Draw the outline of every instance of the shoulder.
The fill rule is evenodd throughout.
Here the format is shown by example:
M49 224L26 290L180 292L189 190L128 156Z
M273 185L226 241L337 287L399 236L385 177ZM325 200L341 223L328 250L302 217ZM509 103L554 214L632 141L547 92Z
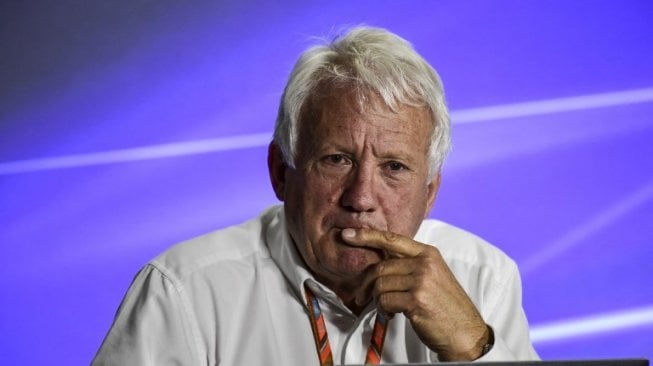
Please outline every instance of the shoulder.
M438 220L428 219L424 220L415 238L418 241L437 247L445 260L449 265L475 267L482 267L488 270L503 272L507 272L518 271L515 262L501 250L478 236L462 229Z
M270 257L269 251L265 241L265 232L272 219L280 211L278 206L266 210L258 217L237 225L214 231L180 243L176 244L154 259L149 264L162 272L165 276L181 280L206 269L218 266L222 267L241 264L262 259L264 260Z

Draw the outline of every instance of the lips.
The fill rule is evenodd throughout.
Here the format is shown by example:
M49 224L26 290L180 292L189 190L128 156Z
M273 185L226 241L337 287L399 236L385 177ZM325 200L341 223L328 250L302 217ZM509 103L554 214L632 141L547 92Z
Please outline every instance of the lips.
M371 221L372 220L364 220L349 218L344 218L340 217L329 221L333 222L328 226L341 230L347 228L359 229L364 228L373 229L383 231L385 230L385 226Z
M351 245L342 239L341 235L341 231L346 228L361 229L361 228L372 229L382 231L387 231L387 226L385 223L381 224L368 217L354 217L353 215L343 214L328 216L324 219L324 228L331 233L330 234L333 241L339 245L345 247L349 250L365 252L374 252L381 258L388 257L386 252L375 248L363 246L355 246Z
M369 228L377 230L385 230L379 225L370 224L357 221L351 221L341 221L334 223L331 229L331 236L335 243L347 248L347 250L363 252L373 252L377 254L380 258L387 258L388 254L383 250L376 248L364 246L355 246L351 245L342 239L341 235L341 231L346 228L352 228L356 229L365 228Z

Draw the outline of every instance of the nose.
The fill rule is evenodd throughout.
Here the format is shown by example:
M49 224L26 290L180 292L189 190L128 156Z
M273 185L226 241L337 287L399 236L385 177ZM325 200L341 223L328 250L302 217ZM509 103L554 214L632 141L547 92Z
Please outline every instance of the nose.
M377 205L377 200L375 182L373 170L370 166L359 166L352 170L350 176L346 183L341 199L341 203L343 207L350 211L357 212L371 212L375 210Z

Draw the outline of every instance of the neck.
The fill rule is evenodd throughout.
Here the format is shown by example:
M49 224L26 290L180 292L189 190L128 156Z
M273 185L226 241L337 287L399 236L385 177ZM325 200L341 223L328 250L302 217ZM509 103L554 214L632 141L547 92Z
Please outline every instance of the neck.
M354 300L348 303L343 301L346 307L347 306L356 316L360 316L365 308L366 308L367 304L363 305L357 305Z
M361 314L366 307L368 302L361 305L356 304L356 297L358 293L363 290L358 286L353 286L349 284L345 283L340 283L329 281L325 279L320 276L316 276L316 279L325 285L330 289L338 296L345 306L357 316Z

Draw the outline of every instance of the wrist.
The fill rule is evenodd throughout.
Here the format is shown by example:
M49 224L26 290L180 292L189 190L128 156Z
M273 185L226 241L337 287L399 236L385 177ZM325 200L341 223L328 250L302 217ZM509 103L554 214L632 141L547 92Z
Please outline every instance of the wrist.
M480 355L475 359L478 359L482 357L488 353L493 348L495 339L493 329L488 325L486 325L487 330L486 333L487 336L484 336L485 341L480 343L482 344L480 351Z
M493 330L490 326L485 324L485 328L479 329L480 336L473 337L473 341L469 343L466 347L449 349L434 349L438 355L438 360L448 362L467 362L476 360L482 357L490 351L494 344L494 334Z

